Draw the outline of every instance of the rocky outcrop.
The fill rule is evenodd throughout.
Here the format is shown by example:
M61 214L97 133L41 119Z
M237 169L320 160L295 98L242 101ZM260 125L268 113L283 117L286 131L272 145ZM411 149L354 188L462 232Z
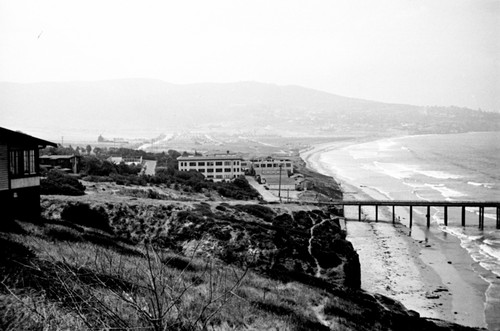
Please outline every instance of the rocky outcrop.
M317 209L311 210L285 209L281 206L218 203L151 201L147 199L111 199L105 200L77 197L46 196L42 198L42 214L47 222L62 222L79 231L80 240L85 240L87 231L92 234L92 243L113 247L113 240L117 237L133 242L152 242L187 255L216 256L230 263L251 265L253 269L271 277L283 280L283 289L296 283L287 281L292 280L306 285L308 289L320 293L319 299L306 303L318 323L308 325L307 329L382 330L475 330L443 321L421 318L418 313L407 309L399 302L377 294L373 295L359 289L360 279L360 269L358 257L351 244L346 239L338 218L333 211ZM284 314L291 316L292 311L270 305L266 300L264 291L262 301L256 301L251 304L264 310L273 308L278 315ZM57 231L58 240L63 240L67 232ZM120 254L129 254L120 244ZM254 288L247 291L263 291ZM290 301L291 307L297 303Z
M194 253L198 255L216 256L230 263L251 265L255 269L279 277L295 277L301 274L319 277L335 284L358 288L360 284L359 262L357 254L350 243L345 240L345 232L341 229L338 217L331 211L318 209L310 211L285 211L277 207L249 204L242 205L222 203L173 203L164 202L148 203L147 199L137 199L111 203L91 200L83 202L76 198L51 196L42 197L42 215L47 219L70 222L79 226L87 226L103 230L135 242L152 242L188 255Z

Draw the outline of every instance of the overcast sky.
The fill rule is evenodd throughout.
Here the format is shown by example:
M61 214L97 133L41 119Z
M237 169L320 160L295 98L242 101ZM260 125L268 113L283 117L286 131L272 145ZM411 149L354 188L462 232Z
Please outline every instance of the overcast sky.
M327 0L321 1L263 0L242 1L234 0L119 1L104 0L94 1L0 0L0 81L22 82L93 80L121 78L154 78L173 83L252 81L309 87L341 95L381 101L426 105L454 105L500 111L500 0Z

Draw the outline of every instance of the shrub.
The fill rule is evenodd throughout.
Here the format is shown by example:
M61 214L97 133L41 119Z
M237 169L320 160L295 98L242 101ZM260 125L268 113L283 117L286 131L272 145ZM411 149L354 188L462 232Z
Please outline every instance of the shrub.
M63 172L53 169L48 172L46 178L41 180L40 186L41 194L70 195L85 195L85 187L75 178Z
M62 219L71 223L95 228L100 229L107 231L110 231L109 218L104 210L99 210L91 209L89 205L84 203L69 204L61 213L61 219Z

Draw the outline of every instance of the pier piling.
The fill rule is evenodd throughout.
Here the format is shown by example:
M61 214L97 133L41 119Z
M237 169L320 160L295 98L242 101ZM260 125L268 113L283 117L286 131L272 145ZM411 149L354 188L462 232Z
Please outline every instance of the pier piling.
M465 206L462 206L461 218L462 222L462 227L465 227L465 217L466 213L465 215L466 210Z
M480 206L479 209L479 229L482 230L484 229L484 207Z
M375 205L375 221L378 222L378 205Z
M358 220L361 221L361 217L362 211L361 205L359 205L358 208Z
M427 206L427 211L426 215L427 223L427 228L430 228L430 206Z
M393 204L392 209L392 222L394 225L395 221L395 207Z
M500 207L497 207L496 210L496 229L500 229Z
M444 206L444 223L446 227L448 224L448 206Z
M411 231L413 219L413 215L412 210L413 210L413 206L410 206L409 213L409 226Z

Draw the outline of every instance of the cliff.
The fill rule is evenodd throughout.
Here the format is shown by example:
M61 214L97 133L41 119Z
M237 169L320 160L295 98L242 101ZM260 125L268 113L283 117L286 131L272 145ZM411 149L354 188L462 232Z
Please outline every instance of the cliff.
M3 276L0 297L0 327L7 330L44 328L89 330L107 328L126 329L179 330L226 329L288 330L473 330L466 327L441 321L422 318L393 299L360 290L360 267L358 257L342 228L343 222L336 209L323 209L309 205L266 205L232 200L214 201L193 196L191 200L165 200L127 196L127 190L101 190L82 196L42 196L42 219L31 222L2 223L0 229L0 272Z

